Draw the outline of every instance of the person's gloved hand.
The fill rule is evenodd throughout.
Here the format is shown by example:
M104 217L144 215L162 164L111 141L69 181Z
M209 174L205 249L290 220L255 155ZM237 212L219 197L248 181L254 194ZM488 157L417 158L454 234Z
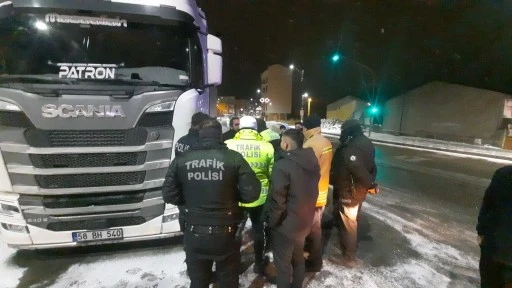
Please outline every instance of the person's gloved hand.
M482 245L484 239L484 236L482 235L478 235L477 242L479 246L483 246Z

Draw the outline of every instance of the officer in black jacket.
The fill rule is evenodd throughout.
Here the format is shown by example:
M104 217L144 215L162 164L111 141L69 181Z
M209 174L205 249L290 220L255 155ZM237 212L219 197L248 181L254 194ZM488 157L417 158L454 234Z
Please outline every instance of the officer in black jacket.
M480 271L482 288L512 288L512 226L511 222L512 216L512 166L507 166L497 170L494 175L488 188L485 193L478 219L477 231L479 236L479 244L481 248Z
M302 287L305 274L304 243L306 237L311 230L315 214L318 195L318 182L320 178L320 168L314 152L311 148L303 149L304 135L299 130L291 129L283 133L281 147L284 151L280 160L275 163L272 175L272 189L267 200L268 219L269 225L272 229L272 235L274 262L277 270L277 287Z
M210 119L209 115L199 112L193 115L191 119L191 127L189 130L188 134L182 137L176 142L175 147L175 157L181 156L184 152L188 151L190 147L196 144L199 140L199 130L201 126L204 121ZM179 221L180 229L183 233L185 225L185 221L184 210L182 206L178 206L179 212Z
M186 209L186 226L184 235L187 269L188 274L191 280L191 287L208 287L212 278L212 265L215 260L217 277L220 287L238 287L238 269L240 265L240 251L241 241L235 237L237 226L244 216L238 202L249 203L256 201L260 197L261 185L255 174L246 161L240 154L227 148L222 142L222 128L220 123L214 119L209 119L204 122L199 134L200 139L197 145L191 147L188 152L172 161L163 186L163 192L164 202L176 205L183 205Z
M188 134L182 137L176 142L175 147L175 157L181 156L184 152L188 151L190 147L196 144L199 140L199 130L201 126L204 121L210 119L210 116L202 112L198 112L193 115L191 119L191 127L189 130Z
M342 132L340 138L341 144L336 151L333 157L332 173L333 193L333 199L339 212L343 226L340 232L340 244L343 255L342 259L330 258L331 261L353 268L359 264L356 258L357 250L357 234L358 220L362 205L366 197L368 190L376 187L375 183L377 172L377 168L375 162L375 149L370 139L363 134L362 128L357 120L352 119L342 123Z

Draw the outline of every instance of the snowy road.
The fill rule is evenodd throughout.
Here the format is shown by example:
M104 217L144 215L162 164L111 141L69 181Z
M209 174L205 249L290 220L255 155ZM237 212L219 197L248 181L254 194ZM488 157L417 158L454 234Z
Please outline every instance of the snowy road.
M474 228L479 205L485 188L494 170L503 165L485 160L455 157L450 155L385 146L378 146L379 182L383 188L379 196L369 196L363 207L364 216L361 226L360 258L365 262L362 267L352 270L347 270L325 261L324 269L320 273L308 276L308 287L477 287L479 283L478 268L479 251L475 243L476 235ZM0 243L0 287L145 287L188 287L184 254L179 243L180 239L155 242L44 252L17 252ZM243 252L241 287L273 287L252 274L251 246ZM329 238L326 255L339 255L335 229L331 234L327 231L324 235Z

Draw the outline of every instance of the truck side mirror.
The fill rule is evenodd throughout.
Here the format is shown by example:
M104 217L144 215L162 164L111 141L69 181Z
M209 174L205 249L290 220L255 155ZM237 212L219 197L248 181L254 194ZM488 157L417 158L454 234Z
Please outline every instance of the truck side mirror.
M207 85L211 85L216 86L220 85L222 82L222 65L223 63L221 53L222 55L222 43L219 38L212 35L207 35L207 64L208 74Z

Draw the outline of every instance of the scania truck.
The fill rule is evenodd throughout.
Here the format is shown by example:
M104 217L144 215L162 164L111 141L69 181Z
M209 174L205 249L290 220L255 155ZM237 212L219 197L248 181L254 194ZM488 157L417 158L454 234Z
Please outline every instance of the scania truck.
M213 114L216 101L209 91L222 82L222 46L220 38L208 34L205 15L194 0L14 0L0 1L0 237L11 247L22 249L42 249L157 239L179 235L178 209L163 202L161 188L170 162L174 156L173 143L189 131L191 115L200 111Z

